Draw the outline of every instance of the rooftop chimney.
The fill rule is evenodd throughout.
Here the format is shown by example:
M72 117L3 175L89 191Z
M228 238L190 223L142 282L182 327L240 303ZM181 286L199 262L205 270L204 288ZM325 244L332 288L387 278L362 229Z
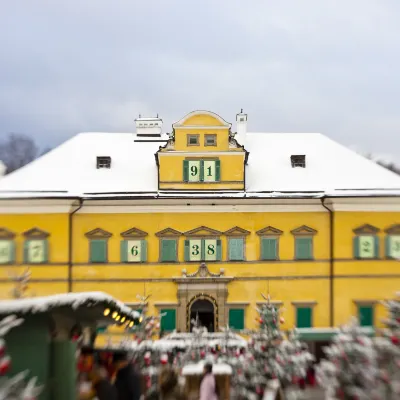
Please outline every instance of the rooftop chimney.
M240 114L239 112L236 116L237 129L237 133L235 138L239 144L239 145L244 146L245 146L246 141L247 127L247 114L243 113L243 109L241 109Z
M136 133L138 137L154 137L159 138L161 135L163 122L161 118L160 119L157 113L157 117L143 117L139 114L139 118L135 119L136 129Z

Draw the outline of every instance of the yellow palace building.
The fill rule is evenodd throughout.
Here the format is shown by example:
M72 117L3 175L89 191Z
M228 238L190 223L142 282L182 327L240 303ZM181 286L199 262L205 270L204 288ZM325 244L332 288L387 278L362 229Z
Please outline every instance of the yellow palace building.
M151 293L150 313L163 311L162 330L189 331L193 315L198 314L203 324L213 331L228 324L237 329L254 328L258 325L256 307L266 300L260 295L269 293L273 301L284 310L284 330L297 326L308 332L320 332L348 321L352 315L358 315L363 326L379 326L385 312L379 301L392 297L400 287L400 196L400 177L342 146L321 134L311 133L252 133L247 131L247 114L237 113L235 129L219 115L208 111L193 111L174 124L170 134L163 133L162 120L157 118L136 118L136 133L81 133L30 164L0 180L0 249L1 297L10 297L13 286L10 276L16 276L29 266L32 274L28 292L37 296L73 291L104 291L133 306L137 304L137 294Z

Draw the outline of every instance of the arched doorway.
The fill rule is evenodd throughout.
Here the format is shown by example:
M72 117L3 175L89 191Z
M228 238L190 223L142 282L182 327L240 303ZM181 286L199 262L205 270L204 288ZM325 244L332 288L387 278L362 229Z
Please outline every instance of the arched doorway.
M213 303L210 300L202 298L194 301L191 305L190 312L190 321L194 320L198 317L201 326L206 327L209 332L215 332L215 312ZM193 327L192 321L190 324L190 331L192 331Z

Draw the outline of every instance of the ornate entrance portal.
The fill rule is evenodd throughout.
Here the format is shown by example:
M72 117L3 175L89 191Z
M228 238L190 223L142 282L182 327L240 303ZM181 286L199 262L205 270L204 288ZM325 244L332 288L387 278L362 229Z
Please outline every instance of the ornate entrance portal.
M228 295L227 284L233 280L233 277L224 276L224 271L222 270L218 273L213 273L209 271L205 263L201 263L197 271L189 274L186 270L182 270L182 276L173 279L178 285L177 329L182 332L190 332L192 328L191 320L196 318L197 313L202 326L206 327L209 331L218 332L222 326L226 326L228 319L227 299Z

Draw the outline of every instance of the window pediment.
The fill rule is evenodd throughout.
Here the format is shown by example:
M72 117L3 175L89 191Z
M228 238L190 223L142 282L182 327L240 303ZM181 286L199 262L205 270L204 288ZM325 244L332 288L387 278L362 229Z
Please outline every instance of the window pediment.
M93 230L86 233L85 236L90 239L94 239L109 238L113 235L109 232L104 230L101 228L97 228Z
M15 233L5 228L0 228L0 239L14 239L16 235L15 234Z
M222 232L209 228L205 226L201 226L199 227L189 231L185 232L184 235L189 236L218 236L222 234Z
M370 234L374 235L378 233L380 230L380 229L369 224L365 224L355 229L352 231L356 234Z
M250 232L244 229L237 226L234 227L224 232L224 235L229 236L246 236L250 234Z
M50 234L47 232L36 227L24 232L23 235L26 238L34 238L43 239L47 238Z
M121 236L125 238L143 238L147 236L148 234L148 233L143 231L135 227L121 233Z
M169 227L160 231L155 234L158 237L175 237L183 235L181 234L183 233L172 228Z
M296 236L303 236L301 235L308 236L317 234L317 230L305 225L303 225L299 227L292 230L291 233Z
M390 234L400 234L400 224L396 224L392 225L386 229L385 228L385 233Z
M275 236L280 235L284 232L280 230L271 226L268 226L256 232L256 234L260 236Z

